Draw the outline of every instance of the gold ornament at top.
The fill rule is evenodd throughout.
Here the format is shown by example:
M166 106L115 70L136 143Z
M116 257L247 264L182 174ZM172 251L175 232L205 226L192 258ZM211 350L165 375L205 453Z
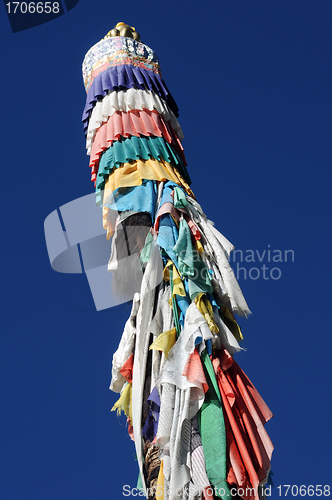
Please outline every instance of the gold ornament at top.
M105 39L119 36L131 38L137 41L140 41L140 33L136 32L135 28L128 25L122 22L120 22L111 30L110 30L104 38Z

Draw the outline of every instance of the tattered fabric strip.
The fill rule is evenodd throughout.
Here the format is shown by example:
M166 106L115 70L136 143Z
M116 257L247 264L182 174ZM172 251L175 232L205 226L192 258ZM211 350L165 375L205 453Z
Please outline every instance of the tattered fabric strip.
M105 202L103 206L103 214L107 213L106 209L116 212L115 218L119 212L129 211L127 210L138 212L146 212L150 213L151 221L154 221L156 200L157 198L157 188L156 181L147 180L143 180L141 185L137 186L120 188L116 189L112 194Z
M225 298L229 300L232 311L240 316L248 316L250 311L230 265L228 261L229 253L232 247L226 239L213 227L213 223L207 220L200 207L195 201L188 198L191 217L197 225L204 236L204 241L203 245L206 250L206 257L211 263L211 267L215 263L219 272L220 284L227 295Z
M125 377L121 373L121 369L132 353L135 345L136 329L136 318L140 303L140 297L139 293L135 293L132 304L132 309L129 317L125 325L118 348L113 355L112 366L112 378L110 386L110 390L120 393L126 381Z
M207 267L200 255L193 247L191 239L191 235L189 227L185 219L180 219L179 228L179 236L173 250L177 256L178 265L178 269L181 275L185 277L188 281L188 289L189 295L192 301L198 293L212 293L213 291L211 280L211 276Z
M215 390L215 374L210 372L208 378L209 389L205 395L205 400L198 414L199 427L203 448L206 465L207 476L214 488L214 495L225 500L231 500L231 495L226 480L227 476L226 469L226 437L224 420L222 407L220 403L221 398L218 387Z
M204 294L200 294L195 298L195 302L197 307L202 314L206 320L209 327L212 332L216 334L220 331L213 319L213 310L211 304L207 298Z
M158 391L156 387L154 387L151 393L147 399L147 404L149 407L149 412L144 425L142 429L142 434L148 441L152 443L156 437L158 426L159 417L160 409L160 399Z
M212 489L206 473L206 467L205 460L199 428L198 424L197 415L191 420L191 452L192 474L192 482L196 491L193 491L192 494L189 498L196 498L195 495L200 495L203 490L204 496L204 500L213 500L213 495L211 491Z
M122 410L130 420L131 423L132 421L132 386L131 384L127 384L123 390L119 399L114 405L111 410L112 411L113 411L117 410L117 414L120 415Z
M131 384L132 382L133 363L134 357L132 353L131 355L124 364L120 370L120 373L123 375L127 382Z
M222 310L222 314L223 320L227 326L231 331L237 340L239 341L243 340L243 336L241 330L241 329L237 323L233 315L225 305L223 305Z
M152 245L150 258L143 276L140 293L141 297L141 301L137 316L136 325L136 340L134 358L133 383L132 385L133 389L132 401L133 407L133 426L137 459L141 475L142 483L144 491L146 492L146 485L143 473L143 460L142 451L143 445L141 431L142 405L143 401L143 394L146 366L149 344L150 334L149 325L151 323L155 298L159 250L154 240Z
M237 447L251 483L251 487L255 489L254 499L258 500L259 496L257 491L259 483L266 481L270 468L270 462L273 446L264 428L267 419L271 418L272 414L254 387L233 359L229 357L226 350L221 350L213 361L214 366L220 391ZM252 391L253 398L251 399L245 386L242 380L246 380L247 387Z
M154 227L154 231L158 234L159 230L160 218L163 214L170 213L175 220L180 221L182 215L186 220L192 234L195 239L200 239L201 235L199 230L195 223L193 222L185 212L183 212L181 208L177 209L174 207L173 203L169 202L164 202L161 206L156 216Z
M175 208L181 209L185 209L187 207L188 203L185 194L181 189L176 186L175 185L173 192L173 201Z
M150 345L149 349L155 349L164 352L167 358L170 350L172 348L176 341L176 328L172 328L172 329L164 332L160 334L156 340Z
M156 491L158 492L158 500L165 500L165 495L164 497L165 489L165 485L163 467L163 460L161 460L160 468L158 476L157 481Z
M196 385L201 384L206 393L209 387L205 376L202 364L201 359L197 350L198 349L194 349L193 353L190 354L182 374L188 379L188 381Z

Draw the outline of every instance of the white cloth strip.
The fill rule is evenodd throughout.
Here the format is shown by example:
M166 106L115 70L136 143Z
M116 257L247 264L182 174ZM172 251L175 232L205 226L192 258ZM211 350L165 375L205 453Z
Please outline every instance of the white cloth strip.
M131 110L140 110L147 109L151 111L155 109L165 120L169 122L181 141L184 139L183 133L179 123L173 111L168 107L167 103L151 90L131 89L124 91L110 91L102 100L97 102L92 111L89 121L87 133L86 146L89 155L91 149L92 143L97 130L111 116L118 111L128 112Z

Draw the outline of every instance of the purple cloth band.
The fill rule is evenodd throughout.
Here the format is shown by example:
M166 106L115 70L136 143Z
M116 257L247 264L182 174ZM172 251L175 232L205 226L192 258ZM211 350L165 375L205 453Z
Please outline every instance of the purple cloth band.
M89 113L99 98L103 98L110 91L123 90L131 88L146 89L155 91L161 98L165 100L172 111L178 117L178 108L173 98L169 92L165 83L160 76L152 71L129 65L121 65L109 68L95 77L87 94L86 103L83 113L82 120L84 123L84 129L88 128Z
M142 434L145 438L151 442L153 441L157 433L158 427L160 407L161 403L158 391L156 387L154 387L150 395L147 400L147 404L149 405L149 413L147 417L144 425L142 429Z

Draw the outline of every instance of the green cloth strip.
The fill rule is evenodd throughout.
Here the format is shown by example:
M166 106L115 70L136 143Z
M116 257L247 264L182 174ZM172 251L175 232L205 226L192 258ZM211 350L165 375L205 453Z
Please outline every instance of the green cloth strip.
M177 303L175 297L173 297L173 273L172 264L169 268L170 281L171 291L172 304L174 319L176 329L177 333L177 338L179 337L180 333L180 327L178 315Z
M174 187L174 207L177 208L185 208L188 204L187 198L186 198L185 194L182 189L178 187Z
M96 182L96 191L103 190L105 179L110 173L113 168L119 168L124 163L139 159L144 160L153 159L160 160L162 159L176 167L188 182L191 183L190 177L182 160L176 151L163 137L147 137L143 136L139 137L131 136L130 137L116 141L103 153L100 160Z
M202 353L201 357L206 378L208 382L209 388L205 395L205 400L198 414L198 419L205 460L207 476L214 490L214 495L223 500L231 500L232 497L226 479L227 475L226 464L226 435L223 412L221 404L221 398L211 361L205 349Z
M192 301L198 293L213 293L213 288L211 282L211 276L205 264L201 258L198 251L193 248L190 229L185 219L180 219L179 228L179 236L173 250L176 254L178 258L178 269L181 275L185 277L188 281L189 294Z
M141 476L140 472L139 471L138 477L137 484L136 488L141 491L144 492Z

